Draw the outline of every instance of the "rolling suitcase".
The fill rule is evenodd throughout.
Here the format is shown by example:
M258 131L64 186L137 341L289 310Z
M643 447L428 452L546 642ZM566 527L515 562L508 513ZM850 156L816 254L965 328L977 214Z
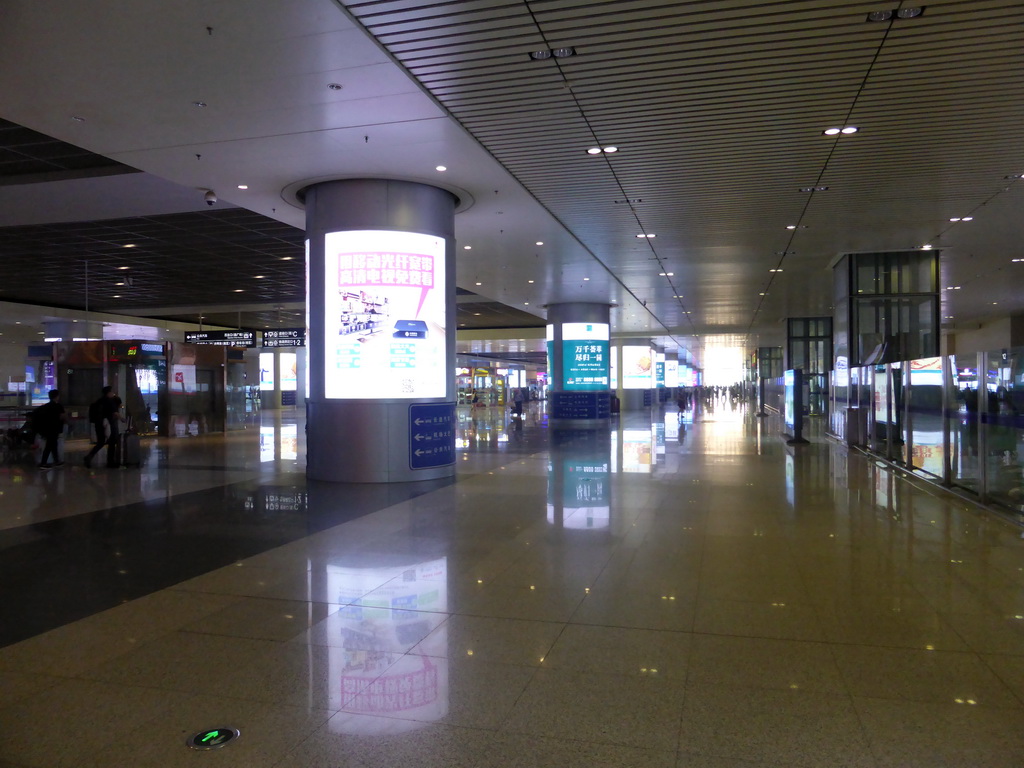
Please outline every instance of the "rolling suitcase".
M120 437L120 458L122 466L138 468L142 466L141 448L139 435L132 432L127 432Z

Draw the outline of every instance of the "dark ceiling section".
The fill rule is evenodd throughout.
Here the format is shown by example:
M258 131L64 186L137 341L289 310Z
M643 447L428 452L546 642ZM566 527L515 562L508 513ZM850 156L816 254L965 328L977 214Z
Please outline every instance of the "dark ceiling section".
M97 172L132 173L136 170L108 158L52 138L0 118L0 185L25 183L84 175L92 175Z
M493 329L533 327L544 327L546 323L544 319L520 310L509 307L500 303L484 299L474 302L469 302L464 298L458 303L457 314L458 328L475 329Z
M132 314L150 307L240 304L304 301L304 232L293 227L243 209L222 210L88 222L0 228L0 259L6 279L0 284L1 300Z

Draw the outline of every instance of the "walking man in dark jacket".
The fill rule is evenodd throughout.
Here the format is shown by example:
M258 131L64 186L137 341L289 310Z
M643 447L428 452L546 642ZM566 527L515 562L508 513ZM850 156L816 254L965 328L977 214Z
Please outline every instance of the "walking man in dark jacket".
M59 403L60 395L58 390L52 390L48 392L49 402L35 409L32 420L32 425L36 432L44 441L44 447L40 458L39 469L46 470L54 466L63 466L64 462L60 458L58 451L58 440L64 429L67 419L64 407ZM53 458L53 465L48 461Z
M90 406L89 416L96 432L96 443L84 458L85 467L91 467L92 458L106 445L107 449L107 466L114 468L119 466L117 451L117 442L119 438L119 425L123 418L120 412L122 401L113 391L112 386L104 386L102 390L102 396Z

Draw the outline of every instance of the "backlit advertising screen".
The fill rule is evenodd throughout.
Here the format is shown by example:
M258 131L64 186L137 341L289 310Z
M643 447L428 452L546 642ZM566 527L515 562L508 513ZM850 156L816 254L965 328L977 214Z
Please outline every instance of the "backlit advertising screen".
M664 352L656 352L655 357L655 382L657 387L662 388L666 387L665 376L665 369L666 361Z
M324 320L325 358L325 397L333 399L429 398L447 395L445 304L445 241L442 237L416 233L367 230L353 230L325 234L325 316Z
M621 373L623 389L649 389L654 387L653 360L653 352L650 348L641 346L622 346L622 368Z
M607 390L609 386L609 326L605 323L562 323L562 339L563 389L567 391L584 391Z
M678 360L669 358L665 362L665 387L674 388L680 386L679 379L679 365Z
M272 391L275 387L274 353L259 353L259 385L261 391Z

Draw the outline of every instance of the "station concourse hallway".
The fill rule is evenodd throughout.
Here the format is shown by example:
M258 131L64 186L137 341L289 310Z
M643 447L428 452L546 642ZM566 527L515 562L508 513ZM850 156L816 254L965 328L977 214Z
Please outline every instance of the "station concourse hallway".
M61 470L5 466L0 476L0 760L1 768L229 766L299 768L470 766L702 768L888 766L1020 766L1024 760L1024 553L1020 530L951 496L920 485L815 433L810 446L787 447L776 422L723 403L679 416L673 407L625 414L604 431L552 430L536 403L518 425L499 409L461 409L456 480L406 486L332 486L305 482L301 423L273 415L259 428L220 437L151 441L143 470L84 469L74 443ZM188 736L212 728L238 728L240 736L216 751L187 748Z

